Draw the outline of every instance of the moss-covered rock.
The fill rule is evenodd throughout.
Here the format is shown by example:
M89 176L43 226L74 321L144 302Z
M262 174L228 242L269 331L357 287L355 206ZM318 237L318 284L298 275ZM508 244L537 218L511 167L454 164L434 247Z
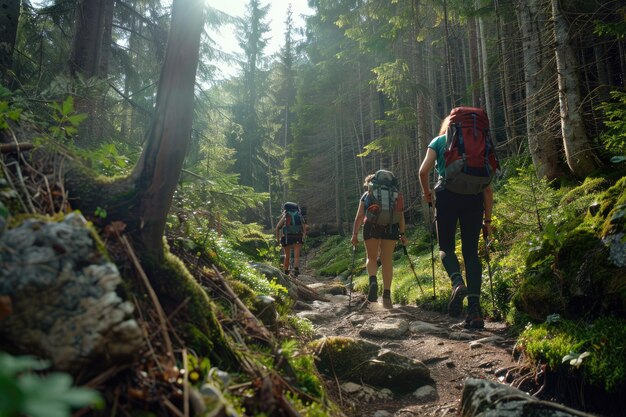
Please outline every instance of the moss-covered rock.
M560 277L552 270L552 258L548 257L543 262L535 263L532 270L527 271L526 275L526 279L522 281L516 293L513 298L513 303L515 308L523 312L534 320L539 321L543 321L548 315L557 313L562 314L565 310L567 303L562 293L562 283Z
M564 204L574 204L575 197L583 195L589 201L597 201L600 210L585 211L584 217L574 222L566 222L553 229L544 231L541 241L535 250L531 250L526 259L525 277L512 300L516 308L538 321L543 321L547 315L557 313L571 319L599 317L603 315L626 317L626 237L626 177L621 179L613 186L598 194L588 194L592 191L602 190L606 186L604 180L587 180L584 185L567 194L563 199Z
M327 375L344 380L352 381L380 387L386 387L398 392L410 392L422 386L432 384L428 368L421 362L381 348L376 344L362 339L334 336L314 341L309 345L316 351L318 368Z

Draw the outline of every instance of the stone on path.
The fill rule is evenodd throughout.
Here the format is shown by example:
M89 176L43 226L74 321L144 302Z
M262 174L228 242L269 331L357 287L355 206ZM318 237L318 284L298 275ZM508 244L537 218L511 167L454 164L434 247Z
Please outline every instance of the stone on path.
M359 333L362 336L367 336L396 339L401 338L406 334L409 328L409 324L407 320L400 318L395 318L391 317L391 318L378 319L378 318L367 321L363 326Z
M330 377L348 381L359 382L377 387L391 388L394 392L410 392L424 385L433 384L428 368L421 362L393 352L386 349L381 349L379 345L366 340L336 336L331 336L311 342L311 346L316 353L318 369Z

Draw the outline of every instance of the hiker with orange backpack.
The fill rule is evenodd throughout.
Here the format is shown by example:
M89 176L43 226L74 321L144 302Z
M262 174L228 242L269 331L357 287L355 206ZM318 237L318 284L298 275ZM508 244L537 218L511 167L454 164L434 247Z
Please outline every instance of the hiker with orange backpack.
M480 329L484 327L484 321L480 305L480 296L482 281L482 267L478 250L481 228L487 237L491 234L491 218L493 207L493 191L491 183L499 166L489 129L489 120L483 109L470 107L457 107L443 120L438 136L431 141L419 171L420 181L425 201L432 207L433 197L429 182L429 174L434 166L440 179L434 188L435 196L435 219L442 263L452 282L452 292L448 306L449 314L455 318L462 313L464 297L468 297L468 312L463 326L470 329ZM462 250L466 276L464 281L455 249L457 221L460 225Z
M351 242L354 248L358 243L358 233L363 223L363 238L366 250L366 267L369 277L368 301L376 303L378 296L377 269L378 271L377 259L380 255L382 267L383 293L383 305L386 309L392 307L391 295L390 291L393 275L393 252L399 239L403 245L406 245L404 216L403 211L403 196L399 190L397 178L390 171L379 170L374 174L368 175L365 179L364 185L368 190L361 196L359 206L355 217Z
M275 233L276 240L283 248L285 255L283 261L284 274L289 275L291 253L292 249L294 256L293 265L294 277L299 275L300 252L304 241L306 237L307 229L303 215L298 204L291 202L286 202L283 206L283 210L276 226Z

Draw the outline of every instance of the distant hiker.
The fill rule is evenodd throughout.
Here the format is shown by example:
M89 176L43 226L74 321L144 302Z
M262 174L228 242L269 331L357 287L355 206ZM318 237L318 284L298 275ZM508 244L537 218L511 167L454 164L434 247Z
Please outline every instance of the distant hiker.
M459 316L462 311L464 297L468 297L468 314L464 322L466 328L484 328L484 321L480 306L480 296L482 281L482 267L478 252L478 244L482 228L487 236L491 234L491 218L493 206L493 193L491 181L499 166L489 132L489 122L483 109L460 107L455 109L443 120L438 137L434 138L428 146L427 153L419 171L420 182L425 200L432 206L433 198L429 183L429 172L435 167L440 179L434 188L437 232L439 243L441 260L452 284L452 292L448 307L450 316ZM455 241L457 222L460 223L462 252L466 273L467 287L461 272L459 261L455 252Z
M404 203L402 193L399 192L398 181L391 171L380 170L373 174L369 175L365 178L364 185L368 190L361 196L358 209L355 217L352 237L351 241L354 247L358 244L358 233L363 223L363 237L367 254L366 267L369 277L368 301L373 302L377 301L378 293L377 272L378 268L377 261L379 255L382 266L383 290L383 304L387 309L392 307L390 291L393 274L392 256L397 241L401 240L402 245L406 245L405 230L405 222L403 213Z
M307 229L305 219L297 203L287 202L283 206L283 210L277 224L275 232L276 240L280 243L284 250L285 256L283 261L284 273L289 274L291 252L293 249L294 257L293 267L295 276L299 276L299 271L300 253L302 245L306 236Z

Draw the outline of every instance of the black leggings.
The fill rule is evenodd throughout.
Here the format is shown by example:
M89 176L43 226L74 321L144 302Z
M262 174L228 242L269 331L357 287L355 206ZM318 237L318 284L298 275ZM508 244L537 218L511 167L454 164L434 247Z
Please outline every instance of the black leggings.
M460 225L462 253L466 271L466 277L468 292L468 296L479 297L482 280L482 267L478 252L478 246L482 225L482 220L484 209L483 194L471 195L461 195L446 190L436 191L436 221L441 260L453 283L457 277L462 277L458 258L455 252L455 244L457 221Z

